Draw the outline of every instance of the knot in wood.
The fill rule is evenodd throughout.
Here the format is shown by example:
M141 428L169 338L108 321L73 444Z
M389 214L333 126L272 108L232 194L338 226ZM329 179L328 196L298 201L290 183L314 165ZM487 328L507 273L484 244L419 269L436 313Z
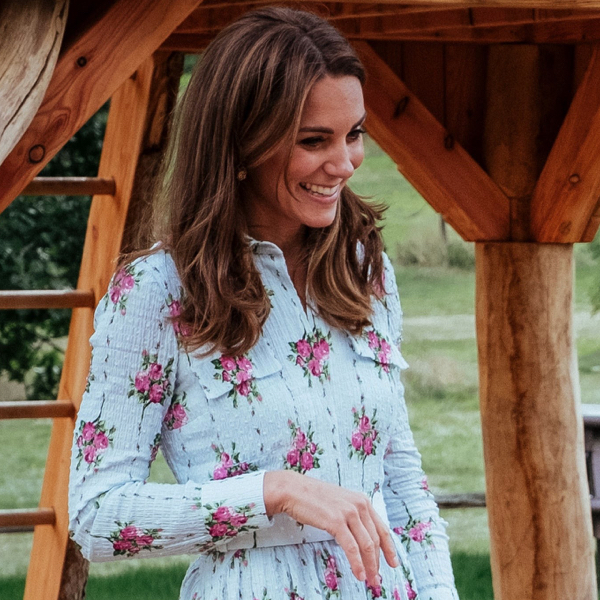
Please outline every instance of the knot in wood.
M396 119L400 117L401 115L406 109L410 99L409 96L405 96L398 102L396 106L393 114L393 118Z
M449 133L445 136L444 141L444 147L448 150L449 150L453 149L454 145L454 138L452 134Z
M572 174L569 178L569 182L572 184L576 184L580 182L580 176L577 174Z
M29 163L36 164L42 161L45 155L45 146L38 144L31 147L29 151L28 158L29 156Z
M84 56L80 56L77 60L76 62L79 67L85 67L87 64L87 58Z

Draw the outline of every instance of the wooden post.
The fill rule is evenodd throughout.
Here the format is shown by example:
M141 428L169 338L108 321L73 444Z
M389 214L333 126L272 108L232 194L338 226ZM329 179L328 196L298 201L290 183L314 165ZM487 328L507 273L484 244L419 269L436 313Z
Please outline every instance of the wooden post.
M579 404L579 383L572 328L572 299L573 255L572 246L528 243L479 243L476 250L477 278L477 326L480 373L480 394L486 476L486 495L491 536L491 553L495 600L592 600L597 598L590 505L584 458L582 419Z
M487 110L484 146L488 172L511 200L511 242L476 244L476 312L480 377L480 394L494 593L496 600L593 600L597 598L590 505L584 458L583 429L579 403L579 382L572 327L573 246L531 243L530 212L533 189L549 147L543 144L549 115L563 111L563 99L542 98L548 69L539 49L531 46L490 47L488 70Z

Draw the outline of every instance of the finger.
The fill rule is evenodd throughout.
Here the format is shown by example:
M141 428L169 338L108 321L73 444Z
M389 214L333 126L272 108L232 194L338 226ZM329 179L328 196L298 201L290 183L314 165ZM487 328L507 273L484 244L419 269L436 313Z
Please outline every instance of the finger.
M388 526L382 520L376 512L373 519L373 520L379 536L380 546L387 563L394 568L400 565L395 545Z
M381 540L375 521L377 517L376 513L371 514L372 510L368 509L363 516L361 515L363 524L375 546L374 550L377 574L379 574L380 555L381 547ZM369 580L370 585L374 583L373 580Z
M367 581L368 585L378 585L379 581L379 540L375 530L376 539L373 539L364 522L370 520L367 509L362 515L356 507L348 515L348 524L351 532L358 544L363 564L365 568ZM371 520L371 526L374 527Z
M359 546L354 536L348 528L346 524L343 525L335 536L335 539L344 552L349 562L352 571L355 577L360 581L365 581L366 577L367 577Z

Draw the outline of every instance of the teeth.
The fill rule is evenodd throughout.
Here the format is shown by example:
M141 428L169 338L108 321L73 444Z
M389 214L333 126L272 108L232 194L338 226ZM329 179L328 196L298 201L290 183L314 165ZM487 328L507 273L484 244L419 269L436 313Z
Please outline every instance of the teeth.
M310 191L316 193L323 195L330 196L336 191L339 186L337 185L333 187L326 187L314 184L302 183L301 186Z

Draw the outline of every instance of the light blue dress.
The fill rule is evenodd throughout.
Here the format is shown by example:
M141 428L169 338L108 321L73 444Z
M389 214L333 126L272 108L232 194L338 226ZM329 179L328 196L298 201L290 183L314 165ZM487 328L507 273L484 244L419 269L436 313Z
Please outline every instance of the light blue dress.
M383 597L392 600L457 600L444 525L427 484L409 427L399 371L407 365L399 352L401 312L393 269L385 256L384 298L374 300L373 325L360 337L328 326L312 309L304 310L288 274L282 252L272 243L251 241L254 259L273 306L259 342L244 356L212 355L202 359L187 354L178 342L178 325L168 317L179 315L181 286L172 258L162 250L117 272L96 312L90 373L74 433L69 502L71 535L89 560L97 561L182 554L197 555L182 585L181 600L357 600ZM368 494L392 527L401 565L393 570L381 557L381 587L369 588L354 577L342 549L326 533L301 526L284 514L266 517L262 489L264 471L290 469ZM145 483L159 446L175 476L177 484ZM290 540L282 546L282 531Z

